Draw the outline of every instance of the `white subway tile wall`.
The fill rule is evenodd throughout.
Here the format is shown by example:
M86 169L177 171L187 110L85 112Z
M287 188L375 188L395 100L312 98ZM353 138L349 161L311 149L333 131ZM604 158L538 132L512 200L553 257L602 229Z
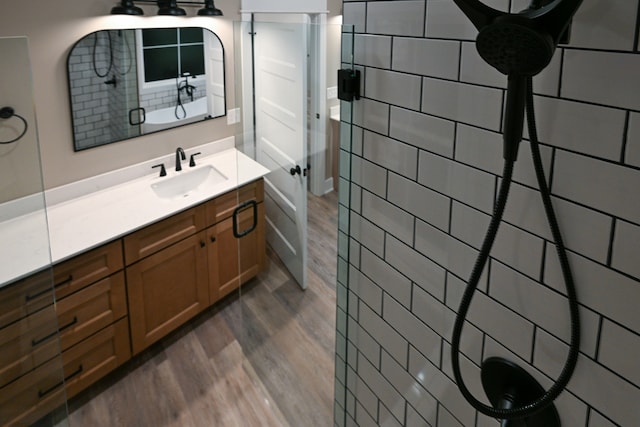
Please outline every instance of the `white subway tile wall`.
M451 331L462 292L473 266L488 223L502 175L502 128L506 78L482 62L473 44L477 31L451 0L344 0L344 23L355 25L355 64L362 73L363 98L353 103L353 128L343 123L341 161L348 161L351 167L341 167L341 229L344 233L338 277L338 343L336 376L336 426L367 426L496 427L500 423L475 411L457 390L451 368ZM574 427L640 426L640 152L640 103L639 0L584 0L573 22L570 43L559 47L549 67L534 80L535 103L543 161L573 270L580 305L582 338L578 366L568 388L556 401L563 425ZM474 298L463 333L461 365L467 385L479 398L484 398L479 378L480 364L486 357L503 356L524 367L547 388L561 371L567 352L570 332L566 290L538 191L527 140L521 145L509 202L492 254ZM502 10L522 10L530 0L492 0L483 3ZM348 113L341 120L351 122Z

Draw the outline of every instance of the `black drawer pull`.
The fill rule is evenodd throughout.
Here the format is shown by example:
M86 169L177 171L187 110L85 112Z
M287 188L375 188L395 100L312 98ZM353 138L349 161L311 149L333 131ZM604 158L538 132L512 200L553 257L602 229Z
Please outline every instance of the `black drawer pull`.
M256 228L257 224L257 202L254 200L251 200L244 202L237 206L233 213L233 231L234 237L239 238L243 237L247 235L252 232ZM243 211L250 208L254 209L253 210L253 218L252 225L247 229L243 231L238 231L239 222L238 215Z
M67 284L73 281L73 276L70 274L67 278L60 282L54 285L56 288Z
M210 236L210 239L211 243L215 243L216 241L216 237L214 236Z
M29 295L30 294L25 295L25 298L26 302L29 302L51 291L51 289L50 285L41 291L36 293L37 294Z
M47 389L43 390L39 390L38 393L39 398L41 398L58 388L62 386L65 382L70 380L74 377L80 374L83 370L83 366L81 365L80 364L79 368L68 376L58 383Z
M45 294L51 290L52 289L48 287L43 290L32 295L26 295L25 298L26 302L32 301L33 300ZM67 284L73 281L73 276L69 275L67 278L60 282L54 285L56 288Z
M32 340L32 347L35 347L45 341L51 338L57 334L59 332L61 332L76 324L78 321L77 316L74 316L73 320L69 323L61 327L57 330L53 332L42 338Z

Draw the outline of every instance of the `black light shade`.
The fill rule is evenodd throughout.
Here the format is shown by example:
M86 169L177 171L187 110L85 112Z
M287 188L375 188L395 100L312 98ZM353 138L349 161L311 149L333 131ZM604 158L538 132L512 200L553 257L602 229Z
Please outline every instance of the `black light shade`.
M163 6L159 7L158 15L162 15L183 16L187 14L184 9L177 7L177 0L169 0L171 1L164 2Z
M223 14L221 10L216 8L214 2L214 0L205 0L205 7L201 9L198 11L198 15L203 16L223 16Z
M137 15L143 15L143 11L141 8L134 6L133 1L131 0L122 0L119 5L112 8L111 10L111 14Z

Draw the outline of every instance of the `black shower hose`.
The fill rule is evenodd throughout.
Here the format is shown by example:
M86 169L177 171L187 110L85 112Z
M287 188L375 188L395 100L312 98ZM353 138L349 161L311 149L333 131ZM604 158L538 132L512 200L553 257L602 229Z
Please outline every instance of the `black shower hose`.
M570 345L566 361L561 373L551 387L539 398L522 406L508 409L495 408L479 401L470 392L463 381L460 369L460 342L463 326L474 294L485 265L487 261L501 221L511 185L514 160L505 160L503 177L493 215L473 270L461 300L454 326L452 337L451 352L453 373L458 387L465 398L475 409L488 416L504 420L524 418L532 415L544 409L552 403L566 387L574 371L578 358L580 334L579 310L575 287L563 241L551 201L550 192L545 177L539 147L534 111L532 79L530 76L527 81L526 109L531 151L538 183L547 219L554 239L567 293L570 314L571 330Z

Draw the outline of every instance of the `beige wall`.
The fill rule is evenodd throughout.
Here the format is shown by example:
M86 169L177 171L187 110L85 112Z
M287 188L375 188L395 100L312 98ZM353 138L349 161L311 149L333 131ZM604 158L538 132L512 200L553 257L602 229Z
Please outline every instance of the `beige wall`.
M238 20L239 0L217 0L215 5L225 13L224 18L193 18L196 9L190 7L189 18L155 17L155 7L145 7L145 17L109 16L109 10L116 4L116 0L61 0L50 2L39 0L21 0L6 8L0 16L0 36L27 36L29 40L37 126L41 150L43 175L46 188L50 188L170 153L178 146L187 148L235 134L235 126L227 126L225 117L79 152L73 152L73 146L66 66L67 56L74 42L97 29L193 25L209 28L219 35L225 47L227 88L227 108L235 108L235 98L233 60L233 21Z
M28 123L26 132L20 139L13 143L0 145L0 203L15 199L42 191L42 183L38 150L37 130L34 125L35 119L32 98L31 69L29 55L28 40L23 37L0 38L0 71L0 108L7 106L13 108L16 114L24 118ZM14 117L6 120L0 118L0 141L10 141L16 139L24 130L24 125L18 118ZM4 58L11 58L10 62Z

